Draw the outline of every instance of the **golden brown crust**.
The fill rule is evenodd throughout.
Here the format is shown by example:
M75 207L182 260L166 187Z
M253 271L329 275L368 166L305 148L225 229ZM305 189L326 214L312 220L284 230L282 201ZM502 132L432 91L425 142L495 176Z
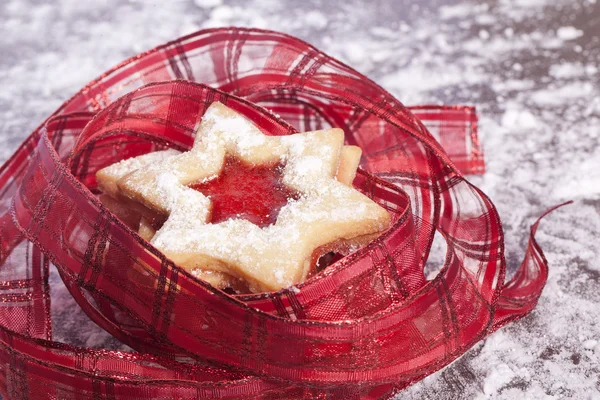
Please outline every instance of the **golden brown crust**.
M345 184L351 186L356 176L357 170L361 159L362 151L358 146L344 146L342 150L339 163L339 167L336 175L336 179L340 182Z

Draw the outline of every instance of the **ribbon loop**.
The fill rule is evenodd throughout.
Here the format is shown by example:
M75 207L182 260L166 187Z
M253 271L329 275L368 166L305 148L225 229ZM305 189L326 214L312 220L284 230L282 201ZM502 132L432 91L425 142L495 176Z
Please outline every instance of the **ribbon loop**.
M408 109L368 78L296 38L269 31L229 28L198 32L128 60L85 87L34 132L0 171L0 221L1 289L26 284L20 277L33 275L32 292L21 299L27 312L21 317L11 316L7 303L0 307L0 358L13 375L0 383L3 394L23 391L28 398L55 398L69 394L113 398L222 398L255 397L315 398L325 395L341 398L379 398L388 396L451 362L492 330L530 311L540 294L547 262L533 240L519 274L504 288L505 265L501 222L490 199L461 175L484 171L474 108L421 106ZM118 160L168 147L184 149L191 144L195 127L205 108L218 99L253 120L264 132L280 135L332 126L344 128L347 142L361 146L364 155L355 186L391 211L393 226L370 244L293 289L268 294L229 296L181 270L105 209L95 196L95 171ZM51 339L48 311L47 277L48 259L57 267L66 286L93 321L138 352L130 354L73 347L39 339ZM428 281L422 272L436 231L442 234L448 245L447 257L437 277ZM30 257L17 250L22 246L32 250Z

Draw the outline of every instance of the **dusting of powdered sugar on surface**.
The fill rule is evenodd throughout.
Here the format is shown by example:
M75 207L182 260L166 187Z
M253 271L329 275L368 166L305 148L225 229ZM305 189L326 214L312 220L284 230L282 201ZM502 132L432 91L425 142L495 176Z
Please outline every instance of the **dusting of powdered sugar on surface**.
M592 399L600 397L598 383L600 348L592 342L600 340L599 280L600 228L600 98L598 85L599 35L597 22L600 4L594 0L533 0L439 1L377 0L366 7L363 1L188 0L170 2L166 9L161 1L97 1L59 0L51 3L34 0L7 0L0 3L3 21L0 27L0 119L2 126L0 154L5 160L32 129L84 84L128 56L201 28L232 25L270 28L299 36L373 78L407 105L419 103L475 104L480 112L481 139L486 151L487 171L484 176L470 178L494 200L504 224L509 275L518 266L526 245L529 224L548 206L573 198L576 204L552 214L540 225L538 238L550 263L549 281L534 313L499 330L448 367L399 394L398 399ZM55 338L85 346L88 336L96 346L120 347L83 315L53 273L53 314ZM432 261L443 260L445 246L435 241Z

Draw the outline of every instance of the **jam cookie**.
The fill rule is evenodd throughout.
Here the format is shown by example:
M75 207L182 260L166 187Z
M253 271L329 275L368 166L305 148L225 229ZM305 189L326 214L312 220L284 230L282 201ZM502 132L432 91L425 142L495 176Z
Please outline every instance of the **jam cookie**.
M97 175L98 186L103 193L100 198L104 205L123 222L133 229L137 229L140 236L150 243L156 232L155 225L151 221L152 211L140 207L121 195L116 182L129 173L153 163L178 154L177 150L168 150L150 153L116 163L99 171ZM249 292L248 288L244 281L228 274L223 272L195 268L191 271L193 275L208 282L213 286L221 289L230 288L237 292ZM343 146L336 178L340 182L350 185L354 179L361 155L361 149L355 146ZM347 240L343 245L333 244L321 247L314 252L312 264L319 267L318 262L322 255L332 251L343 254L351 252L350 244ZM215 223L215 212L213 203L213 208L211 222ZM354 240L352 244L361 245Z
M343 130L331 129L284 136L266 136L246 118L220 103L213 103L206 111L199 126L192 150L181 153L170 151L156 152L117 163L98 172L98 184L105 194L128 204L140 214L140 231L154 246L177 264L210 281L214 273L215 286L222 287L225 281L242 280L251 292L277 290L304 281L314 265L314 253L334 243L360 244L388 227L390 218L388 212L351 186L360 157L360 149L343 144Z

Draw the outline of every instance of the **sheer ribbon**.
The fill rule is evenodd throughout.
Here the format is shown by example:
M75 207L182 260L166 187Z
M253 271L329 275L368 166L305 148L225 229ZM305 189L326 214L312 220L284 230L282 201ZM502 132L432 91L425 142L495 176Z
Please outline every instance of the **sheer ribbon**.
M228 28L200 31L127 60L84 87L29 136L0 171L0 389L6 398L40 399L73 398L139 399L165 398L385 398L451 362L489 333L533 310L547 278L547 263L534 238L535 223L524 260L515 276L506 284L502 226L495 208L488 197L464 178L462 173L482 173L484 166L473 107L423 106L408 108L368 78L302 41L280 33L251 29ZM194 129L205 108L217 99L252 119L266 134L281 135L333 126L344 129L347 143L361 146L364 156L354 185L390 211L393 227L363 249L343 259L302 284L276 293L230 296L187 274L118 220L96 198L95 171L118 160L166 148L189 149ZM94 322L137 351L132 353L76 347L52 341L50 312L49 263L54 264L72 295ZM435 279L427 280L424 271L435 232L441 235L447 244L446 259Z

